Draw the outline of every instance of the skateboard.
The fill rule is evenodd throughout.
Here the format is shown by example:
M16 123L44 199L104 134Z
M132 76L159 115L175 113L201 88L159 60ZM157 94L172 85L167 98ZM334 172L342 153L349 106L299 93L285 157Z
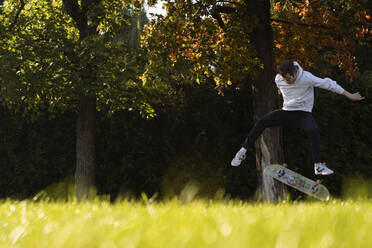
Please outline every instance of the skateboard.
M320 180L314 181L299 174L281 165L277 164L273 164L267 166L264 170L265 174L274 178L279 181L300 191L311 196L324 201L328 201L330 196L329 192L325 186L321 184Z

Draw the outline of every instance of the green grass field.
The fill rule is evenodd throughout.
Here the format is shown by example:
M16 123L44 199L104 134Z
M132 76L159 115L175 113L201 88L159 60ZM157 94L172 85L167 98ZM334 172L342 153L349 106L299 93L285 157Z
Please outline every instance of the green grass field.
M186 247L281 247L285 248L298 247L359 247L372 247L372 204L371 200L359 201L333 201L326 203L321 202L270 204L253 204L238 202L214 202L196 201L186 204L182 204L175 200L164 203L145 204L133 201L124 201L113 204L97 201L79 204L74 202L66 203L54 203L42 202L36 203L29 201L22 202L4 201L0 204L0 247L90 247L108 248L121 247L173 247L177 248Z

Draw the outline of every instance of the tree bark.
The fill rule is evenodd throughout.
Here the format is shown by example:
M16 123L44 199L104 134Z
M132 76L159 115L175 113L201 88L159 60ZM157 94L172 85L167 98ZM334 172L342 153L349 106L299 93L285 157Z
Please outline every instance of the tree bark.
M76 153L76 160L75 183L75 191L78 202L87 199L93 188L95 184L95 150L96 128L96 96L80 96L78 106L77 130Z
M259 19L255 28L251 34L251 38L260 59L264 66L257 79L253 80L253 118L255 121L267 113L279 108L279 99L274 81L275 77L275 72L273 48L273 34L270 22L270 0L260 0L252 1L246 0L247 12ZM272 178L264 175L263 171L266 166L270 164L284 162L284 157L281 142L281 128L271 128L265 130L256 142L255 146L256 150L256 164L258 176L258 182L256 196L259 199L268 202L277 202L286 195L286 187Z

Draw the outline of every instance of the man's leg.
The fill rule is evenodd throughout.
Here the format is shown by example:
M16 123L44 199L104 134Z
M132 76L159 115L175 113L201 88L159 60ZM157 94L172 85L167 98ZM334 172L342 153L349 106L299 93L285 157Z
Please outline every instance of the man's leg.
M320 139L318 130L316 122L311 113L306 112L302 112L301 117L300 115L297 119L296 117L297 123L297 124L307 132L310 138L311 146L311 151L314 164L314 168L315 174L320 175L328 175L333 173L333 170L329 169L322 161L320 149Z
M298 126L306 131L310 139L311 146L311 150L312 158L314 163L318 163L322 162L321 154L320 149L320 138L316 122L314 118L311 113L307 112L299 112L299 115L297 119L296 117L296 123Z
M273 127L278 127L283 125L289 122L291 118L291 116L290 118L291 112L282 110L275 110L265 115L258 120L250 131L247 137L242 146L243 147L247 149L251 147L253 147L254 143L256 140L262 133L266 128Z
M276 110L269 113L260 118L255 124L253 128L249 132L248 136L243 144L241 149L237 153L231 163L232 166L239 166L245 158L245 154L248 148L253 147L255 141L267 127L274 127L281 126L285 124L290 121L291 117L291 112L282 110Z

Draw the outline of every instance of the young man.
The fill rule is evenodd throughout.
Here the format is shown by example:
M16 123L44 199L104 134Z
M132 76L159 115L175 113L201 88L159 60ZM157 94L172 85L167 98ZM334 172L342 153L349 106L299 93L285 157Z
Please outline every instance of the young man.
M359 92L352 94L345 90L334 81L328 78L319 78L313 75L309 71L304 71L298 63L291 60L286 60L280 66L279 73L276 75L275 82L283 98L283 105L282 109L271 112L265 115L259 119L251 130L242 147L236 154L231 163L232 166L239 166L244 159L247 149L253 147L255 141L266 128L271 127L294 125L304 129L310 136L312 157L314 164L314 170L316 175L328 175L334 172L325 165L322 160L320 150L320 141L317 126L312 114L312 110L314 102L314 87L322 88L343 95L353 101L357 101L365 99L359 93Z

